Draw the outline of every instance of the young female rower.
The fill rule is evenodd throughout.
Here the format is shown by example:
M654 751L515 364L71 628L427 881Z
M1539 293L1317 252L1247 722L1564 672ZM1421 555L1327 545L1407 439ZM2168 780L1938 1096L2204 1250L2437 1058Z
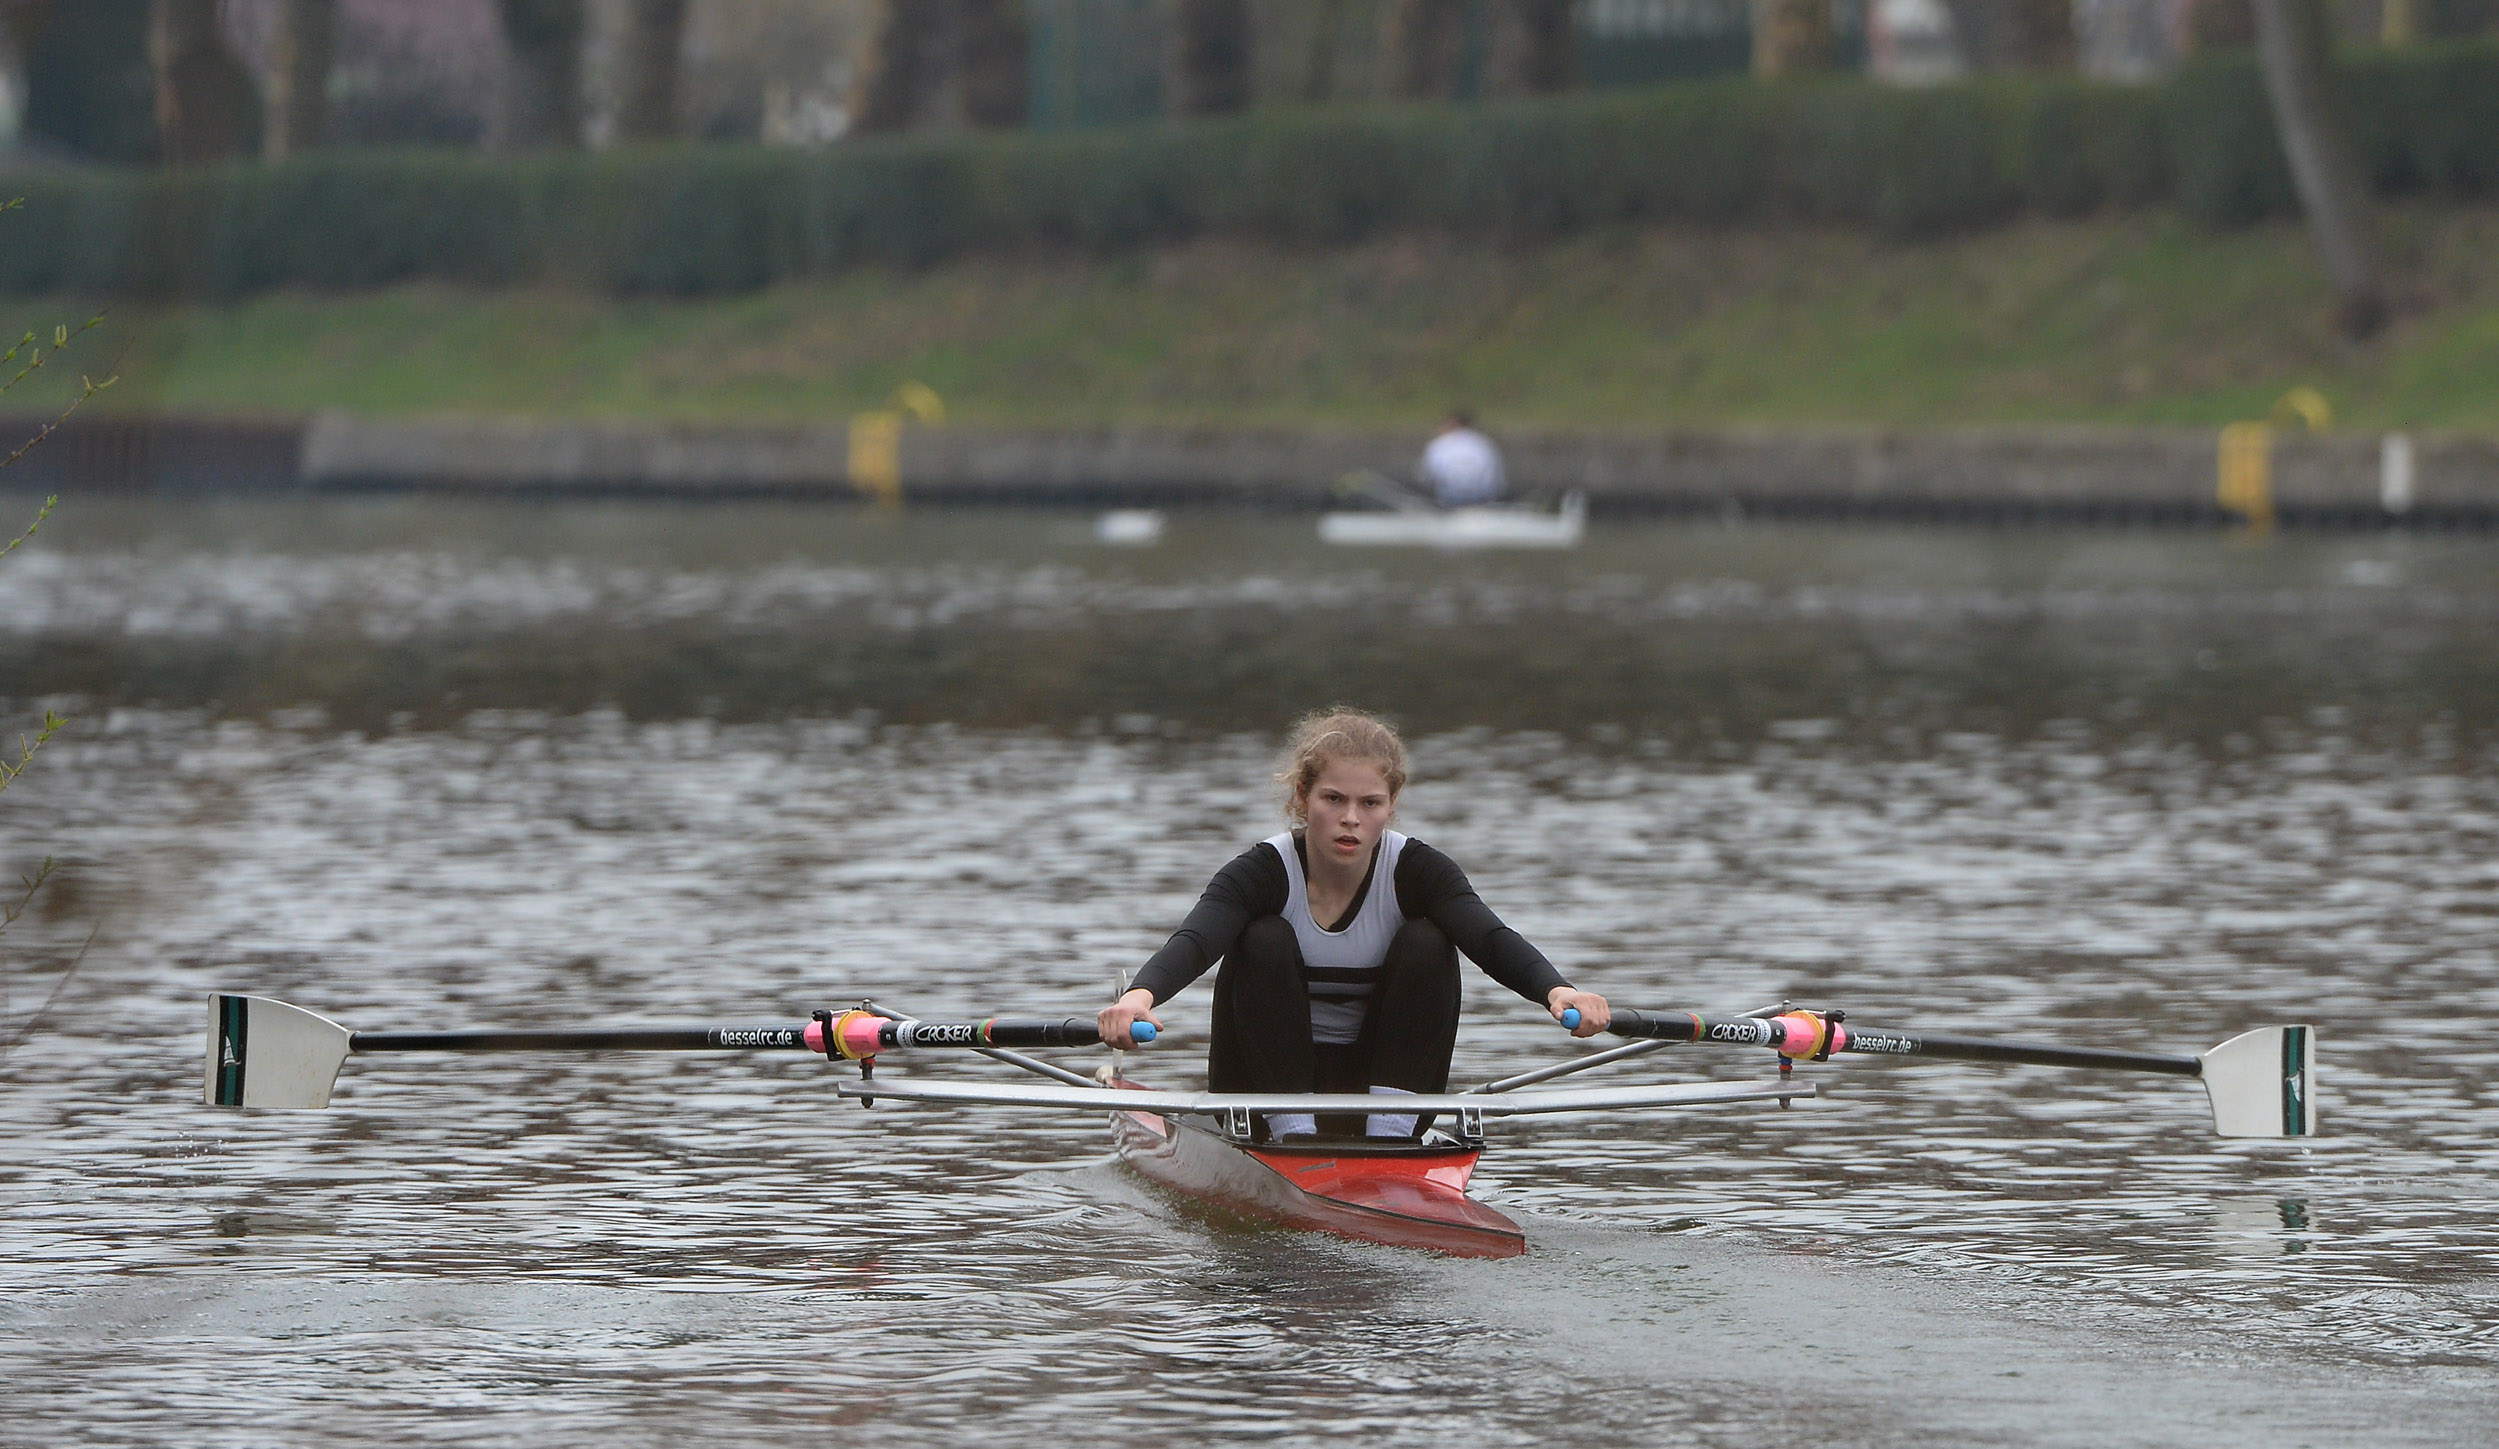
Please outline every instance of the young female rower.
M1537 949L1493 915L1449 856L1388 828L1407 775L1405 751L1394 729L1363 711L1337 710L1310 716L1298 728L1280 781L1292 830L1255 845L1220 869L1176 934L1139 970L1132 988L1098 1014L1103 1041L1124 1048L1137 1019L1162 1025L1152 1011L1220 960L1213 1009L1208 1085L1216 1092L1436 1093L1445 1091L1459 1012L1458 950L1509 989L1544 1006L1558 1021L1573 1006L1582 1014L1575 1035L1595 1036L1611 1019L1604 997L1573 988ZM1367 1117L1368 1135L1406 1138L1420 1131L1416 1114L1384 1112ZM1270 1137L1317 1131L1310 1114L1282 1114L1265 1119Z

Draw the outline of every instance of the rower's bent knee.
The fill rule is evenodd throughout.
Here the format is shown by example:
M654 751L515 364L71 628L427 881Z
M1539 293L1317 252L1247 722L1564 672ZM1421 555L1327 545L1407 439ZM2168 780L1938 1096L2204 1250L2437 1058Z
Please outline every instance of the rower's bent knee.
M1390 951L1401 959L1420 963L1445 964L1454 970L1456 951L1446 933L1427 917L1407 920L1392 940Z
M1299 943L1291 925L1278 915L1268 915L1254 918L1244 927L1232 953L1234 958L1263 964L1291 962L1299 958Z
M1223 990L1286 991L1298 996L1303 989L1302 962L1298 940L1290 924L1277 915L1267 915L1249 921L1223 962L1217 985Z

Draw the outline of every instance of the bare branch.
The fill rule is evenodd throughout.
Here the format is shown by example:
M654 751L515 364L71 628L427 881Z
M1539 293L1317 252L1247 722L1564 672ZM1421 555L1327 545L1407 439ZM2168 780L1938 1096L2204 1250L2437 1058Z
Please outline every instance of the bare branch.
M28 1039L43 1021L68 984L75 978L101 928L100 920L91 930L69 965L55 982L42 1003L20 1028L0 1045L0 1055L12 1051Z
M47 708L41 729L31 740L20 735L21 754L14 763L0 756L0 791L5 791L25 769L37 752L68 721Z
M4 557L18 546L31 538L57 504L59 496L51 495L45 499L36 517L22 533L0 548L0 557Z
M4 382L0 382L0 394L9 391L66 347L76 338L100 326L106 314L98 313L73 330L65 324L55 326L52 347L48 352L42 347L37 333L30 330L5 353L0 353L0 367L16 360L21 351L30 350L27 362Z
M86 401L118 382L118 374L99 383L91 378L82 378L83 388L81 395L52 420L41 427L32 438L4 458L0 458L0 469L4 469L14 464L59 428Z
M4 929L15 922L28 907L45 882L56 872L57 864L52 858L46 857L31 877L21 877L22 893L16 901L0 909L0 929Z

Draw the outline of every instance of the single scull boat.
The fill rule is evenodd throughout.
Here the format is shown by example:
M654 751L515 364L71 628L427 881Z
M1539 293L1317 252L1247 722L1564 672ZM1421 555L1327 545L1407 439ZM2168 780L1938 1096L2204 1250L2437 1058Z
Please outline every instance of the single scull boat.
M818 1011L805 1025L512 1031L358 1032L283 1001L223 993L210 996L204 1098L212 1106L259 1108L324 1108L348 1054L409 1051L798 1050L859 1066L859 1078L835 1083L842 1098L1101 1112L1111 1117L1119 1157L1140 1174L1184 1195L1282 1226L1463 1256L1504 1257L1524 1251L1524 1232L1514 1220L1467 1195L1488 1118L1682 1108L1811 1097L1815 1088L1792 1077L1793 1064L1849 1052L2138 1071L2198 1078L2207 1089L2219 1136L2290 1138L2315 1134L2314 1033L2308 1026L2259 1027L2196 1057L1874 1030L1846 1026L1843 1014L1772 1008L1731 1017L1618 1010L1610 1030L1637 1041L1458 1092L1399 1096L1397 1108L1447 1122L1418 1141L1333 1138L1260 1142L1258 1119L1286 1113L1367 1114L1381 1098L1354 1094L1172 1092L1148 1089L1104 1071L1091 1078L1016 1049L1098 1045L1092 1019L926 1022L867 1004L847 1012ZM1766 1046L1779 1057L1776 1079L1525 1091L1562 1076L1624 1061L1684 1041ZM880 1054L929 1048L969 1050L1050 1079L1048 1084L875 1077ZM1154 1039L1151 1024L1137 1024L1139 1046Z
M1515 505L1486 504L1448 508L1332 511L1321 515L1318 534L1324 543L1343 546L1418 546L1452 550L1496 548L1568 549L1579 545L1586 532L1586 504L1583 495L1573 493L1564 498L1557 509L1547 510Z

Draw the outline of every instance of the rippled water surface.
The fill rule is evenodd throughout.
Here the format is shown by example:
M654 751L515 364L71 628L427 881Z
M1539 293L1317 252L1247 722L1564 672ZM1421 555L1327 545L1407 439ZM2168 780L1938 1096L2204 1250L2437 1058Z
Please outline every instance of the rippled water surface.
M513 1441L1337 1440L1399 1444L2482 1443L2499 1393L2499 778L2499 545L2477 538L2290 538L2260 548L2202 535L1617 528L1561 559L1325 555L1302 520L1181 519L1162 549L1110 553L1065 517L379 503L128 508L72 504L0 569L0 680L13 726L53 706L73 719L0 802L0 841L16 874L62 865L0 942L0 1398L2 1443ZM1490 1264L1251 1229L1185 1209L1113 1165L1098 1121L835 1102L823 1063L795 1057L357 1058L326 1114L222 1114L197 1105L204 992L280 995L360 1027L786 1021L868 994L929 1013L1083 1012L1168 932L1214 867L1275 825L1265 774L1287 718L1339 697L1394 710L1415 738L1404 827L1457 855L1490 901L1579 981L1630 1005L1744 1008L1791 996L1883 1024L2197 1051L2251 1024L2317 1024L2326 1135L2306 1144L2218 1143L2192 1085L2070 1072L1857 1060L1819 1071L1825 1098L1799 1107L1497 1127L1479 1193L1528 1224L1530 1253ZM1477 1080L1585 1050L1476 977L1457 1072ZM1139 1073L1201 1082L1203 987ZM1625 1075L1745 1076L1763 1061L1684 1048Z

